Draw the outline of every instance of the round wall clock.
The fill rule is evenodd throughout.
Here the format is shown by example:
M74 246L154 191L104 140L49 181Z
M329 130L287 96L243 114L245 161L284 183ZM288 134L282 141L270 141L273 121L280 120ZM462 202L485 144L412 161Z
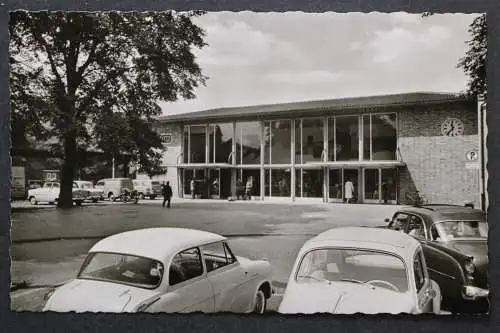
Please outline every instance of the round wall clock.
M463 135L464 131L464 123L460 119L454 118L447 118L441 125L441 131L442 135L447 136L458 136Z

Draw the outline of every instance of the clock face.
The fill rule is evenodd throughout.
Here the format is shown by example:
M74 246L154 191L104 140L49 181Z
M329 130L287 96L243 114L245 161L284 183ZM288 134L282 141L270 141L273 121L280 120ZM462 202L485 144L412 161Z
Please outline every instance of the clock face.
M455 118L448 118L442 123L441 128L442 135L447 136L458 136L463 135L464 131L464 126L463 122L459 119Z

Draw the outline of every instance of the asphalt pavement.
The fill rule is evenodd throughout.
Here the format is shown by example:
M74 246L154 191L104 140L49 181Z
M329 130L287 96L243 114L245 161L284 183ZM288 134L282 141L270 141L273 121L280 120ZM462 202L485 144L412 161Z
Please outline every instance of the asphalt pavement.
M272 299L269 305L270 310L277 310L280 299L279 294L283 292L298 250L306 240L330 228L344 226L375 226L383 224L384 218L391 216L398 206L370 205L320 204L301 203L235 202L185 199L174 201L171 209L161 208L161 200L145 200L135 204L106 203L65 209L50 207L41 207L12 210L11 281L23 287L11 293L11 309L18 311L39 311L43 306L43 297L55 286L75 276L88 250L91 246L104 237L124 231L152 227L182 227L199 229L221 234L229 237L229 243L235 254L253 259L267 258L273 266L273 282L279 295Z

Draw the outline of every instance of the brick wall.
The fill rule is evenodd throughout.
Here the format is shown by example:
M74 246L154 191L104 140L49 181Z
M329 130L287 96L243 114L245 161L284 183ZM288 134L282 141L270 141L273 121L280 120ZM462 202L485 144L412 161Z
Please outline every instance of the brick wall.
M408 166L400 172L400 200L405 203L406 191L413 192L416 188L431 203L446 203L463 205L465 201L472 201L477 208L480 204L480 170L471 165L466 158L467 151L478 151L479 147L477 116L477 112L474 105L468 104L456 104L446 106L427 108L422 107L405 110L400 112L398 118L399 134L398 145L400 149L402 159ZM446 137L441 134L441 124L448 117L460 118L464 123L464 135L456 137Z

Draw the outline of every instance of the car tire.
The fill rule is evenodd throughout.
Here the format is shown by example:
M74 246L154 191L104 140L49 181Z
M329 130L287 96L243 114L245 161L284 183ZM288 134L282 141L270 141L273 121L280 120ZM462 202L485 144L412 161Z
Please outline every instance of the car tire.
M82 205L82 201L80 200L75 200L74 202L77 206L81 206Z
M115 202L116 200L116 198L112 192L108 193L108 200L112 202Z
M143 200L144 198L144 194L143 193L139 193L138 196L140 200Z
M156 199L156 195L152 195L149 197L151 200L155 200Z
M29 198L30 203L33 205L37 205L38 203L38 202L34 196L33 196Z
M97 198L93 198L92 201L93 203L97 203L98 201L98 199Z
M267 300L264 293L262 289L259 289L256 294L254 300L253 309L253 313L258 314L262 314L265 312L267 305Z

